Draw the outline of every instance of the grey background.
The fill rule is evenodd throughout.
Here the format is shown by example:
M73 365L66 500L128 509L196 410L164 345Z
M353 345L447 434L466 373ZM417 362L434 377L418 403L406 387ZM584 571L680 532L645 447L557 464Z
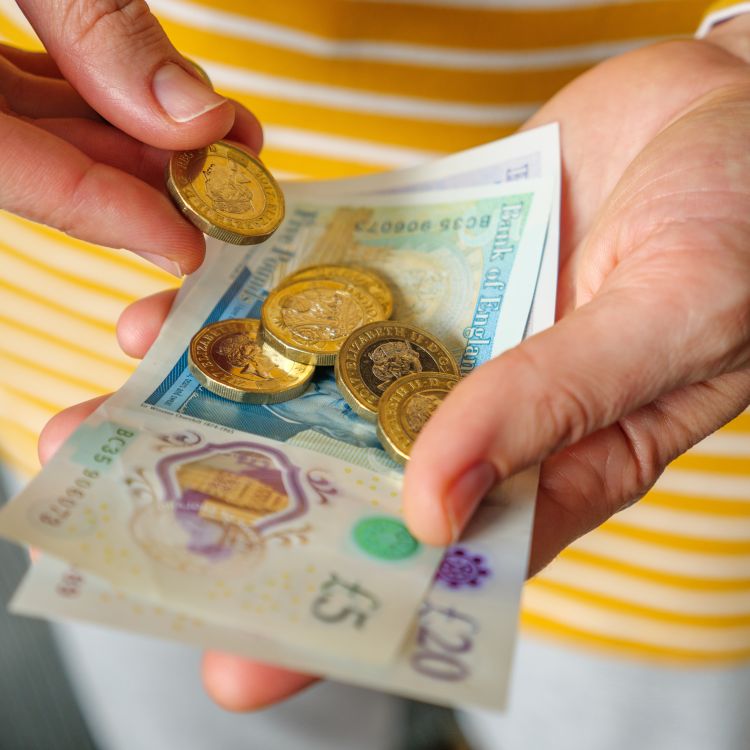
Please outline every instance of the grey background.
M0 750L93 750L94 746L77 705L53 641L49 626L45 622L10 615L7 611L7 604L29 563L26 551L0 539ZM7 500L6 484L0 474L0 506Z

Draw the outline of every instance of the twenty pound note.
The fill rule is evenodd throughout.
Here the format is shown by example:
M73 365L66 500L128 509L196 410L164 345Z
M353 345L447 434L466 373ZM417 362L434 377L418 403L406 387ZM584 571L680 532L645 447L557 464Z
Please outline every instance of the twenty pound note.
M488 498L480 508L461 542L447 549L434 580L398 653L389 663L363 665L347 658L333 658L237 628L220 626L210 620L210 615L199 617L163 607L113 587L105 581L46 556L34 565L10 605L15 613L51 618L81 620L209 648L216 648L291 669L449 706L500 708L505 704L507 677L511 666L520 581L526 568L528 545L528 515L536 494L536 472L530 471L508 483L496 497Z
M442 638L434 622L454 632L466 659L476 659L493 628L500 640L502 656L469 696L435 695L437 701L487 703L480 695L497 673L506 671L527 547L533 492L481 512L477 550L458 547L441 562L442 551L418 545L401 522L401 470L382 453L372 425L353 414L337 390L331 372L321 368L306 394L282 405L252 406L225 401L203 390L186 369L186 347L193 333L209 321L257 315L265 295L285 275L311 263L350 263L371 268L387 278L396 295L394 317L433 331L451 348L465 374L523 338L540 269L556 261L558 187L552 157L537 162L535 179L519 179L499 185L481 183L505 154L488 145L483 170L467 163L462 173L477 175L475 186L446 191L451 170L409 170L388 184L376 177L368 194L364 178L336 194L335 183L289 188L287 219L273 239L253 249L214 248L210 261L191 283L151 352L132 379L79 429L34 482L0 514L1 533L37 546L116 586L120 593L210 624L218 642L198 642L248 653L292 667L389 687L420 696L430 692L396 670L408 645L434 638L415 659L425 675L440 668L434 649ZM463 614L451 603L454 591L469 595L482 589L507 605L504 625L495 627L478 596ZM512 528L514 564L491 544ZM449 158L459 183L463 169L457 157ZM524 506L515 528L508 509ZM535 136L524 133L523 144L533 148ZM439 564L438 579L425 600ZM350 667L368 661L366 671ZM337 314L321 308L316 316Z

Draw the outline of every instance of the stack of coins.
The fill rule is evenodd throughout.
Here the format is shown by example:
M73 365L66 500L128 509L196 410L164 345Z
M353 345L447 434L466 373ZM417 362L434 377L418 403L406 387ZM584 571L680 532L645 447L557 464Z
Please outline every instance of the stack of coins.
M340 265L318 265L295 272L270 293L262 306L261 319L235 319L211 322L192 338L188 354L188 366L195 379L207 390L223 398L247 404L272 404L295 398L304 392L317 366L334 366L337 385L354 412L364 419L377 422L377 434L384 448L395 461L406 462L417 434L459 378L459 367L447 348L429 332L407 324L389 320L393 311L393 296L386 282L370 270ZM166 181L169 194L186 217L205 234L232 244L249 245L265 241L279 228L284 216L284 196L279 186L259 158L236 145L221 141L199 150L174 152L167 166ZM199 77L211 83L203 68L190 61Z
M364 419L377 423L377 434L385 450L396 461L405 463L418 433L460 378L459 367L447 347L429 332L409 324L388 320L393 310L393 296L386 282L371 270L341 265L322 265L301 269L285 279L269 294L261 310L261 319L235 319L209 323L192 338L188 354L189 369L202 386L216 395L242 403L259 404L277 403L302 395L317 366L334 366L337 386L355 413Z
M238 402L255 404L276 403L294 398L304 392L317 366L334 365L343 344L355 330L389 316L394 306L389 286L374 272L354 267L329 265L305 268L284 279L268 296L262 308L261 319L231 319L209 323L192 338L188 353L188 368L203 387L215 394Z
M303 393L314 373L314 366L295 362L278 353L264 342L259 319L231 319L211 323L200 330L191 341L188 354L188 365L191 372L199 383L214 394L237 402L255 404L277 403L297 397Z

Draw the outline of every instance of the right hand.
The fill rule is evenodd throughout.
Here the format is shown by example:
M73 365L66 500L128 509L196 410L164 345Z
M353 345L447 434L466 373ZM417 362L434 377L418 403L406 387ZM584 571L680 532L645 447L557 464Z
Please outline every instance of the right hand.
M164 168L170 151L199 148L227 136L258 153L263 142L259 122L243 107L220 96L198 79L190 64L176 51L143 0L17 0L50 54L33 54L0 44L0 209L58 228L75 237L114 248L127 248L177 275L192 272L202 263L205 242L200 231L187 222L169 200L164 187Z

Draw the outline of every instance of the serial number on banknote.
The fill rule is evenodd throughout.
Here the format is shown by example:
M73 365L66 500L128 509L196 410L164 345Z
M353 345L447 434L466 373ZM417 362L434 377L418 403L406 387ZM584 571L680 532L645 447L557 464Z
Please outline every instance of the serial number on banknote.
M355 230L362 233L373 234L426 233L434 230L441 231L455 231L463 229L469 230L474 229L488 229L492 220L491 213L480 216L472 216L448 217L438 221L428 220L401 220L395 221L387 220L379 222L360 221L355 226Z
M39 520L48 526L57 527L67 520L80 502L84 500L88 491L100 476L100 472L90 469L84 469L79 477L54 500L49 503L44 511L39 514Z
M47 526L58 527L70 517L80 503L85 500L88 492L101 475L123 451L135 436L135 432L122 428L115 428L111 435L104 437L94 445L90 457L91 461L102 468L95 468L91 465L81 471L80 475L53 500L48 503L45 508L38 516L39 520Z

